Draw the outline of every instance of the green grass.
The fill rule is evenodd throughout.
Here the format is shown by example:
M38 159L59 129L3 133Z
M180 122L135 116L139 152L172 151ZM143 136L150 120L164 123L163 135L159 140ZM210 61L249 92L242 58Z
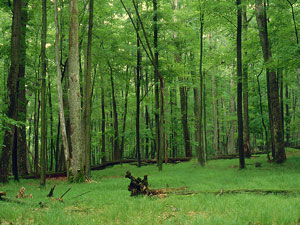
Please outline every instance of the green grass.
M33 199L28 198L19 200L25 204L0 201L0 224L87 224L126 224L130 225L161 224L209 224L213 225L226 224L253 224L291 224L296 225L300 218L300 195L223 194L219 197L213 194L176 195L172 194L165 198L149 197L130 197L127 187L130 181L124 177L126 171L130 170L134 176L141 176L148 174L150 188L178 187L187 186L189 191L212 191L242 189L300 190L300 155L293 150L288 149L289 159L282 165L268 163L265 155L252 159L246 159L247 167L244 171L233 166L238 164L238 159L209 161L205 168L197 167L195 161L185 163L164 165L163 172L159 172L154 164L140 168L132 165L115 166L101 171L92 171L93 181L85 184L70 184L65 181L47 180L47 189L40 189L38 180L23 180L18 183L12 181L8 184L0 184L0 191L5 191L8 197L13 198L23 185L26 189L27 194L33 193ZM45 197L54 183L57 187L54 192L55 197L59 197L63 193L72 185L72 189L64 196L64 203ZM253 165L257 162L261 162L263 166L257 168ZM38 202L43 202L46 206L41 208ZM82 196L75 198L79 195L90 190L90 192Z

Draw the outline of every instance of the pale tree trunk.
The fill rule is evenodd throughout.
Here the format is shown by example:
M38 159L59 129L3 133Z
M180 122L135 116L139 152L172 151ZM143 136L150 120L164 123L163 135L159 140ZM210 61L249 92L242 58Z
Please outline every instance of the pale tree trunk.
M70 114L70 127L71 125L70 134L72 146L71 171L75 181L81 181L83 172L83 164L82 160L83 154L82 150L83 148L82 144L81 119L81 100L79 80L79 68L78 35L78 0L69 0L69 15L70 19L69 28L69 55L68 62L69 84L69 89L68 94Z
M46 46L47 24L47 19L46 0L42 0L42 24L41 45L41 78L42 82L41 95L41 149L41 155L40 159L41 171L41 176L40 185L45 187L46 183L46 146L47 138L46 133L47 129L46 124Z
M20 34L21 22L22 0L13 0L13 18L12 23L11 46L11 65L9 75L7 81L8 103L8 110L7 115L9 119L17 120L17 82L19 70L20 60L20 40L21 32ZM0 182L8 182L9 168L9 164L11 155L13 150L16 146L14 146L14 142L15 126L11 125L8 125L8 129L5 131L1 157L0 160Z
M286 160L286 156L284 147L283 132L281 112L279 101L279 93L277 80L275 71L271 68L267 68L267 82L269 85L268 91L269 101L269 110L270 126L271 136L273 136L272 140L274 148L274 159L277 163L281 163ZM267 19L265 6L263 5L262 0L256 0L256 18L259 30L259 35L265 63L268 63L272 58L271 47L270 49L269 42L267 26Z
M91 156L91 96L92 91L91 86L91 72L92 56L91 52L92 46L92 39L93 17L93 10L94 0L90 0L89 5L89 22L88 33L87 54L86 66L85 75L85 87L84 94L83 115L83 126L82 128L84 132L84 136L83 136L85 140L83 143L85 144L84 151L85 149L85 175L90 178L91 168L91 164L90 160Z
M121 158L123 158L124 149L125 143L125 133L127 116L128 102L129 85L129 81L127 81L126 85L125 96L124 113L123 121L122 132L121 149ZM128 67L127 65L126 74L127 75L128 73Z
M235 121L234 119L230 121L230 127L228 139L228 148L227 146L228 152L229 154L233 154L236 153L235 141L234 137L235 125L234 127ZM231 91L231 97L229 109L230 117L233 117L235 113L235 97L233 91ZM234 82L234 68L233 66L233 70L231 74L231 80L230 89L233 90L234 88L235 83Z
M61 67L61 63L59 55L59 32L58 15L57 0L54 0L55 23L56 28L55 45L55 55L57 74L57 87L58 97L59 115L59 119L60 123L59 124L61 129L63 148L63 150L65 158L67 174L68 178L69 178L70 159L69 152L69 146L66 129L66 125L64 112L62 84L61 85L62 78ZM56 157L56 171L58 168L58 157ZM56 151L58 156L59 146L60 145L57 145ZM57 130L58 134L57 134L59 137L59 129Z

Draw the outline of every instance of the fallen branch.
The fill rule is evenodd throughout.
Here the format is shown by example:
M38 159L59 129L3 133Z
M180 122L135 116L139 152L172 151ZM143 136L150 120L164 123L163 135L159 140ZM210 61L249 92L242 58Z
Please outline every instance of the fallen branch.
M46 196L48 197L52 197L53 195L54 190L56 186L55 184L51 189L48 195Z
M89 191L85 192L81 194L71 198L68 200L74 199L78 197L79 197L91 192L92 191Z

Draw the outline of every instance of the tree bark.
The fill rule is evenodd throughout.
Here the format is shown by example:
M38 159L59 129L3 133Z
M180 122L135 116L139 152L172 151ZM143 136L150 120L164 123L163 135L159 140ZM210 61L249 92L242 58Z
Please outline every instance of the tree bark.
M105 113L105 106L104 85L104 76L102 73L101 80L101 84L102 82L101 89L101 110L102 114L101 129L101 134L102 132L101 139L101 163L105 162L106 161L105 152L105 148L106 144L105 139L105 130L106 126Z
M81 119L81 100L79 80L79 63L78 40L78 0L69 0L69 16L70 20L69 27L69 55L68 62L69 84L69 89L68 93L70 114L70 128L71 126L70 134L72 146L71 171L75 181L81 181L83 172L83 164L82 160L83 154L82 150L83 148L82 144Z
M114 136L113 160L117 160L115 161L121 160L121 156L119 142L119 138L118 123L118 119L117 106L115 94L115 89L113 75L113 71L112 67L109 62L108 63L110 70L111 85L112 91L112 97L113 115L113 120Z
M286 156L284 147L283 132L281 113L281 110L279 102L279 93L275 70L267 67L267 82L269 85L268 91L269 99L269 111L270 125L271 137L273 136L272 140L274 148L274 159L277 163L281 163L286 160ZM270 49L269 42L267 26L267 19L265 7L262 2L262 0L256 0L256 18L259 29L259 35L263 53L264 61L267 64L272 58L271 47Z
M28 157L26 146L26 124L25 126L26 121L27 105L28 102L26 98L26 92L25 83L26 85L25 76L26 51L26 25L28 21L27 8L28 2L24 1L23 3L21 19L21 24L20 55L20 61L17 87L18 85L18 121L25 123L16 129L18 135L17 139L18 161L18 165L19 175L23 176L24 175L28 175L27 161Z
M238 78L237 85L237 109L238 129L238 143L240 168L242 169L245 168L244 150L243 145L243 114L242 93L242 77L243 73L242 68L242 13L241 0L236 0L237 6L237 74Z
M12 23L11 46L11 65L10 70L7 81L8 103L8 110L7 115L9 119L17 120L17 82L19 70L20 62L20 40L21 36L20 27L21 29L22 0L13 0L13 18ZM2 153L0 161L0 182L7 182L9 174L9 164L11 155L13 150L16 146L14 144L15 126L9 124L8 128L5 132L4 137L4 141L2 149Z
M61 128L62 139L63 149L63 153L61 152L62 155L64 153L66 165L67 175L69 179L70 160L69 143L67 136L65 117L64 108L63 94L62 85L61 61L59 55L59 30L58 17L58 13L57 0L54 0L55 23L56 28L55 45L55 58L56 62L57 78L57 89L58 95L59 117L59 124L57 132L57 137L59 137L59 131ZM56 160L56 172L58 169L58 162L59 142L56 146L57 155Z
M230 128L228 138L228 152L229 154L233 154L236 153L236 149L234 136L235 130L235 125L234 125L236 121L237 120L233 119L230 122ZM235 97L233 92L234 86L234 65L233 68L231 75L231 81L230 85L231 93L231 97L229 109L229 114L232 119L235 114Z
M248 103L248 66L247 55L247 51L245 48L244 52L243 73L243 107L244 111L243 122L243 133L244 137L243 140L245 148L244 147L245 152L245 156L249 158L251 157L250 138L249 126L249 122ZM243 21L243 29L244 37L243 41L245 42L247 41L248 21L247 16L246 7L242 8L244 9L242 13Z
M85 175L90 178L91 168L90 170L91 164L90 160L91 156L91 96L92 91L91 88L91 77L92 55L92 36L93 20L93 16L94 0L90 0L89 3L89 22L88 33L87 54L86 66L85 75L85 87L84 94L83 121L83 125L84 137L85 141L83 143L85 144L84 148L85 152Z
M41 78L42 82L41 93L41 149L41 153L40 162L41 170L40 185L45 187L46 183L46 146L47 138L46 133L47 129L46 124L46 71L46 46L47 24L47 19L46 0L42 0L42 24L41 45Z
M140 79L141 65L142 55L141 57L140 42L138 36L137 37L137 58L136 77L136 150L137 154L138 166L139 168L141 166L141 162L140 143ZM139 26L137 22L137 32L139 32ZM137 3L137 7L138 9L138 5Z
M220 153L220 151L218 141L219 137L218 126L217 107L216 90L216 84L214 72L213 70L212 75L212 89L213 107L213 126L214 130L213 145L213 149L215 153L215 154Z

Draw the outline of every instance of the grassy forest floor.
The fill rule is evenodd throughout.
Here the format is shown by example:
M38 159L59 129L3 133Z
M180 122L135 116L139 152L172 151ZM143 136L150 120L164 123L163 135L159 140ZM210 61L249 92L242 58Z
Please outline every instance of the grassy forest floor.
M90 224L126 224L130 225L161 224L210 224L214 225L227 224L249 225L260 224L300 224L300 151L287 149L288 159L282 166L267 162L266 155L260 155L251 159L246 159L246 169L242 170L238 168L238 159L226 160L216 160L208 161L207 166L203 168L196 166L196 161L184 163L164 165L163 172L158 172L156 165L149 165L138 168L134 165L127 164L119 165L99 171L92 171L92 181L84 184L71 184L64 180L54 179L47 180L47 189L40 189L39 180L22 180L18 183L13 181L8 184L0 184L0 191L5 191L7 196L11 201L0 201L0 224ZM149 188L171 188L188 187L180 194L169 194L165 197L151 197L145 196L131 197L127 189L130 180L123 178L127 170L131 171L132 175L141 177L148 173ZM237 193L225 193L229 190L242 190L240 189L281 190L293 191L289 194ZM15 194L24 186L28 195L32 194L34 198L15 199ZM47 198L50 188L55 184L54 194L54 199ZM55 200L71 187L70 191L63 197L63 201ZM196 193L201 192L219 192L223 189L225 194L219 195L212 193ZM261 163L261 167L255 167L255 163Z

